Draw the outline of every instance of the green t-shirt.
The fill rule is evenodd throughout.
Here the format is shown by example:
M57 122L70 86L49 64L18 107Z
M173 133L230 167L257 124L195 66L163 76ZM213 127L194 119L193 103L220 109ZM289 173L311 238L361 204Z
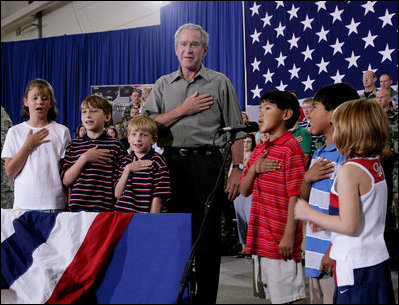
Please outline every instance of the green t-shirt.
M304 128L299 125L291 132L295 138L300 137L302 138L302 142L301 140L300 143L304 153L312 153L312 136L310 132Z

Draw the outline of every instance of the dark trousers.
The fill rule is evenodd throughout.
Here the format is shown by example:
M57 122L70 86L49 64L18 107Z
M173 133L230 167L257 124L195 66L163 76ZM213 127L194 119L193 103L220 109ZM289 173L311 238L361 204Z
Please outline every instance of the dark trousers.
M222 160L220 153L209 155L191 155L183 156L177 153L172 153L166 149L164 155L167 161L170 172L172 191L172 198L167 205L168 212L177 213L191 213L192 217L192 243L196 241L205 213L205 204L210 193L215 186ZM216 303L218 287L221 256L220 226L221 220L221 208L225 195L222 181L215 195L214 200L210 208L202 237L196 249L195 262L195 279L197 283L197 292L193 302L198 303L209 304Z

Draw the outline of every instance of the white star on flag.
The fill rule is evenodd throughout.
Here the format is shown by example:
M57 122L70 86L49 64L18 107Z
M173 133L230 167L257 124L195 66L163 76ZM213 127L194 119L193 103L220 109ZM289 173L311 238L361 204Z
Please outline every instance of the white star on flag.
M313 89L312 85L315 80L311 80L309 75L308 74L307 79L306 81L302 81L302 82L305 86L304 92L305 91L309 90L307 89L313 90Z
M287 57L288 56L283 56L282 53L281 51L279 57L275 58L277 60L278 64L277 68L278 67L281 65L285 66L285 63L284 62Z
M385 15L381 17L378 17L379 19L383 21L382 27L383 29L385 25L392 25L390 26L394 25L392 23L392 18L395 14L396 13L389 14L388 10L386 10Z
M319 74L324 71L328 73L327 68L326 68L329 63L330 62L324 62L324 58L322 56L321 61L321 62L317 64L315 64L319 67L319 71L318 74Z
M340 74L339 70L338 69L335 76L330 76L334 81L334 83L341 83L343 78L344 78L345 75L344 74Z
M309 18L307 14L305 20L301 21L301 22L304 26L303 30L304 32L307 28L312 29L311 23L313 22L314 18Z
M265 49L264 55L266 55L268 53L272 54L272 48L274 44L270 44L268 40L267 39L266 45L263 46L264 51Z
M325 5L327 1L319 1L315 3L318 7L317 10L318 13L320 9L322 9L326 10L326 9Z
M300 38L301 37L295 37L295 34L292 34L292 38L290 40L286 40L289 42L290 46L290 50L294 47L298 48L298 42Z
M360 56L355 56L354 52L352 50L352 53L350 57L345 58L345 60L347 60L349 62L348 69L352 66L358 67L357 66L357 61Z
M332 24L333 23L337 20L342 21L341 16L341 15L343 11L344 10L339 10L337 6L336 5L335 10L332 14L331 12L330 14L333 18Z
M251 91L253 94L253 99L257 97L260 98L260 93L262 90L262 88L259 88L257 84L256 87L253 91L252 89Z
M280 6L284 7L284 1L275 1L276 3L276 9L280 7Z
M362 72L363 75L366 71L373 71L375 74L378 69L374 69L370 66L372 65L370 63L365 71L364 69Z
M257 61L256 56L253 63L250 64L253 66L253 71L251 72L254 72L256 70L261 71L259 70L259 66L261 62L262 61Z
M311 50L311 48L310 50L308 45L307 45L306 50L304 52L300 52L305 56L304 61L306 61L308 59L312 60L312 54L314 51L314 49Z
M263 27L267 26L265 25L270 25L271 27L271 21L272 15L270 15L269 17L268 12L266 12L265 17L261 19L264 22Z
M265 84L270 81L272 83L273 83L272 78L272 76L275 74L271 72L270 71L268 67L267 72L267 73L262 75L264 78L265 76Z
M361 22L356 22L355 23L354 18L352 18L351 23L348 25L345 26L349 29L348 36L352 34L350 33L354 33L358 34L357 28Z
M294 62L293 67L291 70L287 70L291 73L291 78L289 79L295 78L293 77L299 78L299 77L298 73L301 68L297 68L295 64Z
M330 45L334 50L333 55L336 55L334 54L338 52L342 54L343 54L342 47L344 44L344 42L340 43L338 38L337 37L335 44L331 45Z
M284 30L286 27L287 26L282 26L281 23L282 22L280 22L278 27L276 28L275 29L276 33L277 31L277 37L281 36L279 35L284 36Z
M256 41L259 42L259 36L260 36L262 32L260 32L258 33L256 29L255 29L254 33L251 35L250 36L253 40L252 39L252 44L256 42Z
M375 38L379 35L372 35L370 29L367 36L362 38L365 42L365 44L364 49L365 49L369 46L375 47L374 42Z
M258 10L260 7L260 5L257 5L255 1L253 5L250 9L252 12L252 16L256 15L254 14L259 14Z
M362 5L361 6L365 9L364 16L366 16L368 12L374 12L372 13L376 12L374 10L374 6L376 3L376 1L367 1L367 3Z
M394 49L389 49L388 44L386 44L386 47L384 51L380 51L377 53L381 53L379 54L383 55L381 62L384 62L387 58L390 61L392 61L391 54L392 53L396 50Z
M314 96L319 89L327 84L345 82L352 84L357 91L365 90L362 80L363 70L375 70L378 78L383 73L391 74L395 85L398 80L398 1L320 1L311 2L297 1L243 1L245 23L243 28L245 32L246 84L247 105L258 105L258 98L265 92L271 90L295 90L300 101L305 98Z
M276 86L276 90L277 89L280 91L285 91L285 88L289 85L283 84L282 80L281 79L280 84L279 86Z
M292 6L291 10L287 11L287 12L290 16L289 20L291 20L293 17L298 18L297 13L299 9L299 7L297 8L296 9L293 3Z
M317 32L316 35L320 36L319 37L318 43L319 42L323 40L327 41L327 35L329 32L329 30L324 30L324 26L323 25L320 31L321 32Z

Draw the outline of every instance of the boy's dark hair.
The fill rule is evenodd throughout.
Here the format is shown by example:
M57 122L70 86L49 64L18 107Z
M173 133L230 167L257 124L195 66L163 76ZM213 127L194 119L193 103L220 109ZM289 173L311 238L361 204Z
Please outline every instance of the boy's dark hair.
M286 123L286 128L291 129L295 125L298 120L300 116L300 111L298 99L291 93L283 91L271 90L264 93L260 98L259 105L266 101L274 104L281 110L291 109L293 111L293 115L291 117Z
M359 99L359 96L356 90L352 86L351 84L347 83L338 83L334 84L329 84L324 86L317 91L314 97L314 102L321 102L324 106L325 110L330 111L336 109L340 105L345 102L351 100Z

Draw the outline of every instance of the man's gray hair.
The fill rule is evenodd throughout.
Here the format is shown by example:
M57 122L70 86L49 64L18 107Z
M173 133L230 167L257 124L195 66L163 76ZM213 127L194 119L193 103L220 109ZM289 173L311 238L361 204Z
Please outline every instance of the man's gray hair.
M178 43L178 38L180 34L183 30L198 31L202 32L201 33L201 38L202 44L204 48L208 47L209 37L208 33L199 25L190 23L186 23L179 27L175 34L175 47Z

